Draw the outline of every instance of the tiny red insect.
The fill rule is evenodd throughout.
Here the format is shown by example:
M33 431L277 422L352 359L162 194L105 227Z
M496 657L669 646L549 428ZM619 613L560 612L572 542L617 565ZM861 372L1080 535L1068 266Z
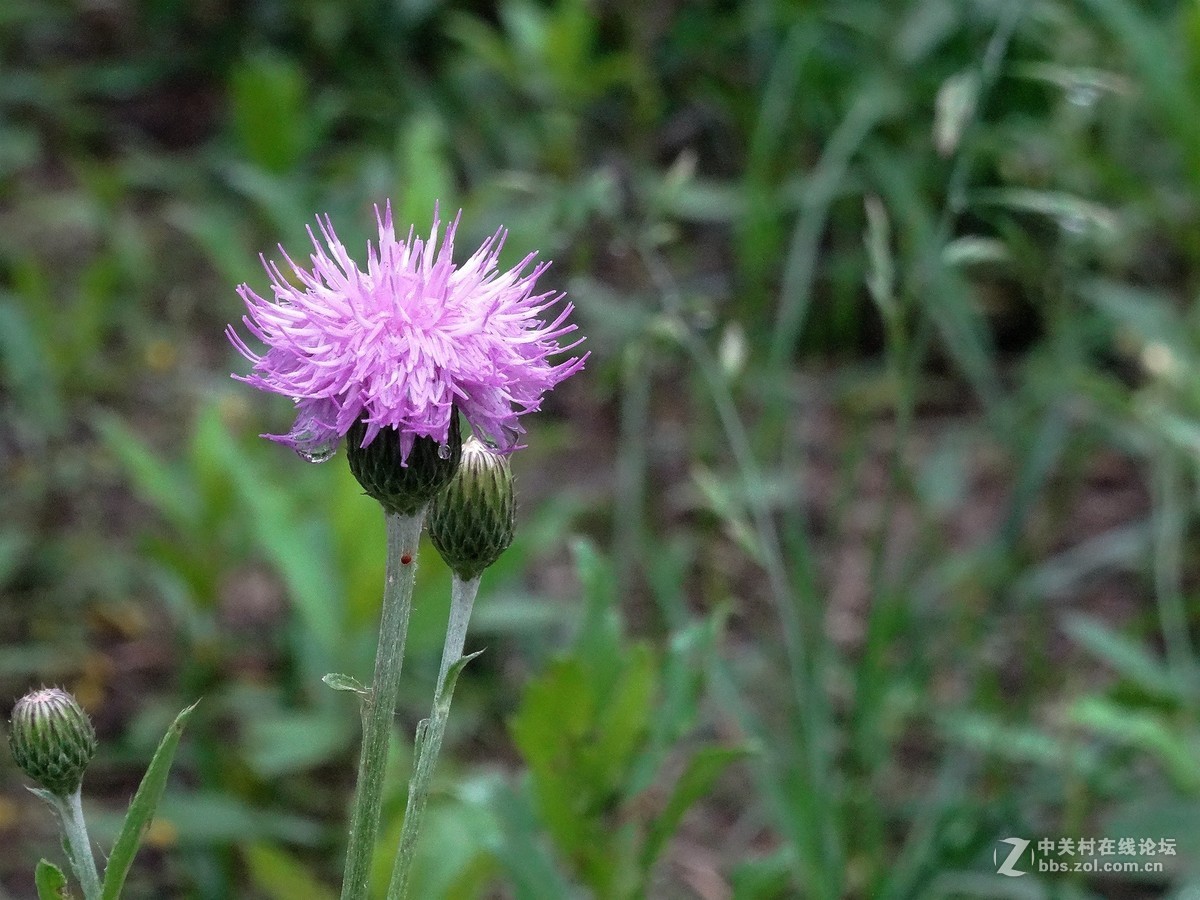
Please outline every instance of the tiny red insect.
M403 565L407 565L411 563L412 559L410 554L405 553L401 556L401 560L400 560Z

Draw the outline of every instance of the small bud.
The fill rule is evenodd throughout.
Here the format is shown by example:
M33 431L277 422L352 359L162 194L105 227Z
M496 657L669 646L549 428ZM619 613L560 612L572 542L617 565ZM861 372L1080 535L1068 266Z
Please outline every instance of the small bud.
M512 475L507 456L492 449L473 436L463 445L460 469L431 505L428 527L433 544L447 565L464 580L475 578L496 561L513 541L515 506Z
M42 688L21 698L13 708L9 733L9 744L16 763L27 775L47 790L60 797L70 796L79 788L85 769L96 751L96 735L89 718L71 694L57 688Z
M453 416L447 442L443 444L426 437L416 437L406 460L402 463L401 434L394 428L383 428L366 448L360 446L367 427L361 422L356 422L347 433L347 447L350 469L368 495L380 502L386 513L412 516L424 507L449 481L458 467L462 451L462 444L457 419Z

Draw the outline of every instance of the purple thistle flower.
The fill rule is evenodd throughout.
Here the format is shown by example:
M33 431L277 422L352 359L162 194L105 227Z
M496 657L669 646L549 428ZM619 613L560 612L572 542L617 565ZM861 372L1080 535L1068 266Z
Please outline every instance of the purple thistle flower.
M447 228L439 248L437 210L429 239L396 239L389 203L382 216L376 206L379 246L367 245L367 271L360 270L335 235L329 216L317 220L323 243L308 229L314 248L311 271L301 268L279 247L298 284L291 283L274 263L264 261L275 299L265 300L244 283L237 289L250 313L242 318L248 332L268 347L264 355L253 352L232 325L225 330L230 341L254 365L250 376L233 376L255 387L293 398L298 414L289 434L262 436L289 445L310 461L325 460L356 421L365 423L364 448L386 427L397 430L405 461L417 436L445 443L456 408L464 414L474 430L506 451L516 449L523 430L518 417L538 409L544 393L583 367L588 354L552 364L550 358L576 347L584 338L560 347L559 340L577 329L566 321L573 308L559 293L534 293L536 281L549 265L530 254L514 268L500 273L496 264L507 233L499 229L460 267L451 260L460 214Z

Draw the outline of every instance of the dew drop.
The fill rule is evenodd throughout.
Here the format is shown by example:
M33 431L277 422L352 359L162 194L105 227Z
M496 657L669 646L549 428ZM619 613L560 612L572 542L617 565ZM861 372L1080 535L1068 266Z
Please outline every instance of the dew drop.
M296 448L296 453L303 459L311 463L321 463L327 461L335 455L338 443L336 439L334 440L311 444Z
M336 448L332 447L327 448L323 448L305 449L306 450L297 449L297 454L305 460L311 463L321 463L326 461L335 455Z
M438 455L440 459L447 460L451 458L451 449L448 443L441 443L438 448Z

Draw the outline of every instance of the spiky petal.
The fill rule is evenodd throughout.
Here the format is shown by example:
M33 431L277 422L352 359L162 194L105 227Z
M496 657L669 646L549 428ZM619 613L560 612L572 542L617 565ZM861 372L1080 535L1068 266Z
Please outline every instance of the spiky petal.
M551 361L581 343L559 344L577 328L567 321L573 307L558 294L536 291L536 282L548 265L531 254L514 268L500 272L497 261L506 235L500 229L460 266L452 258L458 217L442 232L436 213L429 239L397 239L389 206L377 214L379 244L368 243L366 270L361 269L337 238L330 217L318 218L320 237L312 233L311 271L297 264L280 248L291 277L264 259L274 298L266 300L244 284L237 289L249 312L243 319L246 330L268 348L257 354L231 325L226 332L232 344L254 365L250 376L234 376L256 387L292 398L298 414L289 434L264 436L289 445L314 462L325 459L356 422L363 425L360 447L367 447L385 427L396 430L402 462L406 462L416 438L426 437L444 445L457 407L475 430L506 451L515 448L523 431L519 417L538 409L544 394L583 366L586 355Z

